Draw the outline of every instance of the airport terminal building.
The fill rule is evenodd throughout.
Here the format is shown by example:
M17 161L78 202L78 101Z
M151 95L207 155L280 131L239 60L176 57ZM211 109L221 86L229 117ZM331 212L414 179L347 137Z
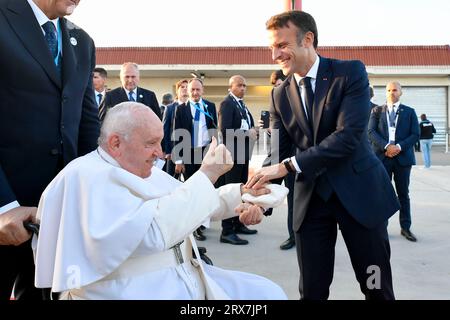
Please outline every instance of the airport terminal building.
M132 61L140 65L141 79L140 86L154 91L160 103L161 97L166 92L175 93L174 85L178 80L195 76L202 78L205 85L205 98L219 104L227 94L229 77L236 74L242 74L247 80L248 89L245 100L253 115L259 117L260 111L268 109L271 86L269 80L270 73L279 67L273 63L270 50L266 47L97 47L97 66L104 67L108 72L108 88L114 89L120 85L119 72L122 63ZM349 60L361 60L366 66L370 82L375 91L374 103L379 104L385 103L385 85L390 81L398 80L403 86L402 102L414 108L418 116L425 112L437 129L435 144L445 144L447 131L450 126L450 48L448 44L442 46L348 46L318 47L319 54L326 57Z

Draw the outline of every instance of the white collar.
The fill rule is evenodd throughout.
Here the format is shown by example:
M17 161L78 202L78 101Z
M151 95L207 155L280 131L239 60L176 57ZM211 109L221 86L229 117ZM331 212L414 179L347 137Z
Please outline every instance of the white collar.
M243 98L239 98L236 96L230 91L229 93L237 102L242 101L243 101Z
M120 164L110 155L101 147L100 146L97 148L97 152L102 159L106 162L116 167L117 167L121 168Z
M204 103L202 98L200 98L200 100L198 102L195 102L189 99L188 102L190 105L191 106L194 108L195 108L196 103L198 103L202 106L203 106L207 105Z
M127 97L129 97L129 93L132 92L133 92L136 100L137 102L137 86L136 88L130 91L125 88L123 88L125 91L127 95Z
M51 21L55 26L55 30L58 30L58 24L59 18L58 18L51 20L47 17L43 11L35 4L33 0L27 0L40 26L43 27L41 26L47 22L47 21Z
M294 77L297 83L298 84L300 80L306 77L309 77L311 78L311 80L315 81L317 77L318 69L320 61L320 59L318 55L316 55L316 59L314 63L310 69L305 76L305 77L303 77L296 73L294 73Z
M392 105L388 104L387 105L390 111L391 110L393 106L394 108L394 110L398 108L400 104L400 101L398 101Z

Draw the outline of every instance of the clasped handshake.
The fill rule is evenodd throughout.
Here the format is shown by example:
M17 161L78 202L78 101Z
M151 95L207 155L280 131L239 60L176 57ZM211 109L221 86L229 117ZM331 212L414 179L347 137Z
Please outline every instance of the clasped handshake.
M235 208L235 212L239 214L239 218L242 223L246 225L252 225L260 223L264 216L263 214L265 209L276 206L283 200L287 193L279 192L271 192L277 187L283 188L284 187L271 185L267 182L263 183L254 183L254 177L245 184L241 184L241 195L244 202ZM213 137L208 151L204 157L200 169L209 179L212 183L216 182L218 178L233 168L233 160L230 152L224 144L217 144L217 140ZM269 194L275 197L263 197Z

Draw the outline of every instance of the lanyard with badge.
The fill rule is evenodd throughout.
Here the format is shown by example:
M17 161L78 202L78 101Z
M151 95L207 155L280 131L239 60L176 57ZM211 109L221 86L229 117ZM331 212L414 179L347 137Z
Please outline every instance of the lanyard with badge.
M212 120L214 127L216 127L214 122L214 118L212 116L209 112L210 111L204 111L207 110L207 106L202 102L204 110L202 108L198 107L196 103L193 104L194 108L202 113L206 116L210 118Z
M198 104L196 103L192 103L190 104L194 106L194 108L205 115L205 117L209 117L212 121L212 124L215 129L217 129L217 126L214 119L207 109L207 105L202 101L202 103L204 110L196 105ZM222 143L223 139L222 139L220 131L218 133L218 142L219 144Z
M56 25L57 34L58 42L58 51L56 57L54 58L54 62L57 67L59 64L59 59L61 55L62 49L62 34L60 26L60 20L58 20L58 22Z
M249 130L250 128L247 115L245 109L245 108L242 104L242 107L239 102L232 96L233 99L237 106L241 116L241 125L240 130ZM244 111L244 115L243 113Z
M400 110L398 106L397 109L397 110L392 118L391 117L391 113L395 110L393 105L393 110L391 111L390 112L388 108L388 112L387 115L389 127L389 143L395 143L396 126L398 114Z

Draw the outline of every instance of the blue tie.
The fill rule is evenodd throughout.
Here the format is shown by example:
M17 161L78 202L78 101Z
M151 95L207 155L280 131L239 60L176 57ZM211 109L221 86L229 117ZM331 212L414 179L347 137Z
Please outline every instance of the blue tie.
M130 91L129 94L129 101L137 101L134 99L133 92L133 91Z
M45 32L45 39L48 45L51 54L53 59L57 58L58 52L58 42L55 25L50 21L49 21L42 25L42 27Z
M396 113L393 105L391 113L390 111L389 114L389 126L391 127L395 127L395 123Z
M194 119L193 133L192 140L192 146L193 148L197 147L198 143L198 135L200 127L200 105L198 102L195 104L197 108L196 109Z
M102 96L103 97L101 93L99 93L98 95L97 93L98 101L97 103L98 105L99 106L102 100Z

